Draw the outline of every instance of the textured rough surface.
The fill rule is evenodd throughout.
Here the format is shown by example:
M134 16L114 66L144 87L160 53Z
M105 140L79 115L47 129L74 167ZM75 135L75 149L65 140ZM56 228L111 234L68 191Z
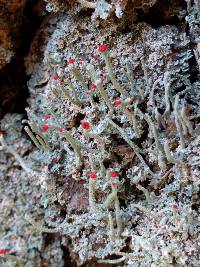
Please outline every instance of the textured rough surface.
M26 2L25 0L15 0L7 1L1 0L0 3L0 69L4 66L8 63L9 63L15 51L19 44L20 40L20 27L22 23L23 19L23 10L25 6Z
M22 121L22 116L18 114L8 114L1 120L0 131L1 142L0 161L1 186L0 209L1 215L0 248L9 250L0 260L4 266L75 266L134 266L138 267L177 266L199 267L200 223L199 204L200 124L199 126L200 102L200 58L199 21L200 7L199 2L167 1L162 6L160 1L98 1L101 5L85 9L86 4L97 4L93 1L47 1L47 9L58 13L46 17L35 37L25 60L26 71L30 78L28 84L30 95L26 110L28 119ZM161 5L164 19L159 22L151 17ZM138 13L130 18L126 12L131 6ZM120 9L125 15L119 20ZM60 13L66 9L68 14ZM25 130L21 131L24 123Z
M26 72L24 64L24 57L29 53L30 43L32 43L32 39L40 25L42 18L45 14L44 9L44 4L41 0L36 1L0 1L0 30L2 37L0 33L0 49L2 52L0 56L0 119L8 112L24 112L26 99L28 94L27 83L28 77L26 77ZM36 50L34 55L40 57ZM10 58L6 58L8 54Z

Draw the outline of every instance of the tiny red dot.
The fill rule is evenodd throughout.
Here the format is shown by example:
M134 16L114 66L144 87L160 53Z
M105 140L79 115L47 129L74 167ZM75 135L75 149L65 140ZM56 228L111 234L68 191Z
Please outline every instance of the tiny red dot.
M52 159L53 164L54 163L58 163L60 161L60 157L56 157Z
M59 80L59 78L58 74L55 74L53 78L55 80Z
M63 87L64 83L64 80L61 80L60 82L60 86L61 84Z
M111 177L114 178L118 177L119 176L118 172L113 171L111 174Z
M0 249L0 255L3 255L8 253L9 251L6 249Z
M47 114L46 115L45 114L43 118L45 119L43 120L47 120L51 118L51 115Z
M99 52L101 53L105 53L107 51L108 47L106 44L101 44L98 49Z
M173 209L177 209L177 204L175 202L172 206Z
M82 121L81 124L82 128L86 130L90 129L91 126L89 122L87 121Z
M117 106L121 105L122 103L119 97L117 97L114 102L114 105Z
M45 132L47 132L49 130L49 126L46 124L42 126L42 130Z
M68 64L72 64L75 63L75 60L71 58L69 58L67 62Z
M5 131L1 130L0 131L0 136L3 136L7 133Z
M95 60L98 60L98 55L96 54L94 54L93 57Z
M96 83L95 85L94 83L90 85L91 90L92 89L96 89L97 88Z
M97 177L97 173L95 172L91 172L89 176L90 176L91 179L96 179Z

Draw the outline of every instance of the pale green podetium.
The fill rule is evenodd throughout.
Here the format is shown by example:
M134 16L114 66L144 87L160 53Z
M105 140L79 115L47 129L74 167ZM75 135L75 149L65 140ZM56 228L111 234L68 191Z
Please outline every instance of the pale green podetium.
M121 94L127 98L129 97L128 91L127 93L125 89L123 89L123 88L117 80L114 73L111 61L110 56L108 51L106 51L102 53L101 54L102 57L105 62L109 77L116 90Z
M28 167L21 156L10 146L8 145L7 144L2 134L0 134L0 150L4 150L9 153L13 155L20 165L24 170L27 173L31 173L34 171Z

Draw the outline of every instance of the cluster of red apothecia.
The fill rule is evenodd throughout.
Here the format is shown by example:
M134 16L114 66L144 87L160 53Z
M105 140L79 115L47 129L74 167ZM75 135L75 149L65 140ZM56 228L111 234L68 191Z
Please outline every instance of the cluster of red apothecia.
M110 175L111 179L112 177L111 185L115 187L119 184L118 183L119 173L115 171L112 171ZM93 180L96 180L98 176L96 172L92 172L89 174L89 178Z
M98 47L98 51L103 54L103 53L107 52L108 48L108 45L104 44L102 44ZM113 104L114 106L118 106L122 104L122 102L120 98L121 97L118 97L114 100ZM60 81L60 84L63 85L64 85L64 81L62 80L60 80L59 75L56 73L53 78L56 81ZM70 65L76 63L75 59L71 58L70 58L66 61L67 65ZM97 87L98 86L94 83L93 83L89 85L89 88L93 90L95 90ZM98 57L95 53L93 57L96 59L98 59ZM82 64L83 62L81 61L79 62L78 63L78 64Z

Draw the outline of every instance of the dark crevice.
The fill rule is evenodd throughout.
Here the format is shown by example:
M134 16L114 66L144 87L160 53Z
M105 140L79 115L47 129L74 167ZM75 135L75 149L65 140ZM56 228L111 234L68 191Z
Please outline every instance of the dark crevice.
M3 116L7 113L24 113L24 109L26 105L26 100L28 96L28 90L25 83L26 79L25 71L24 67L23 58L16 57L15 56L9 64L8 64L1 70L0 75L1 84L0 85L0 119Z
M137 17L137 22L145 22L152 26L154 28L156 28L167 25L174 25L178 26L182 21L178 18L178 9L180 8L186 10L187 6L186 7L186 2L182 0L160 0L152 7L145 13L142 9L138 9L137 12L138 16ZM175 15L176 12L173 11L177 10L177 14Z
M66 246L62 245L61 244L61 248L63 252L64 267L77 267L77 265L75 261L72 261L71 257L70 256L70 252L68 248Z
M29 96L27 82L29 78L26 74L24 63L24 58L28 53L32 42L34 37L42 22L42 18L34 10L34 8L39 1L32 0L27 2L22 15L23 19L22 25L19 31L20 39L20 43L18 48L16 49L15 54L10 63L0 70L0 119L7 113L25 113L24 110L27 105L26 101Z
M195 55L192 56L194 57L191 57L188 61L189 65L190 81L192 84L198 80L198 75L199 75L197 62L196 61Z
M43 247L44 245L43 249L47 248L47 247L55 242L55 238L56 239L60 236L56 233L48 233L44 235L44 242Z

